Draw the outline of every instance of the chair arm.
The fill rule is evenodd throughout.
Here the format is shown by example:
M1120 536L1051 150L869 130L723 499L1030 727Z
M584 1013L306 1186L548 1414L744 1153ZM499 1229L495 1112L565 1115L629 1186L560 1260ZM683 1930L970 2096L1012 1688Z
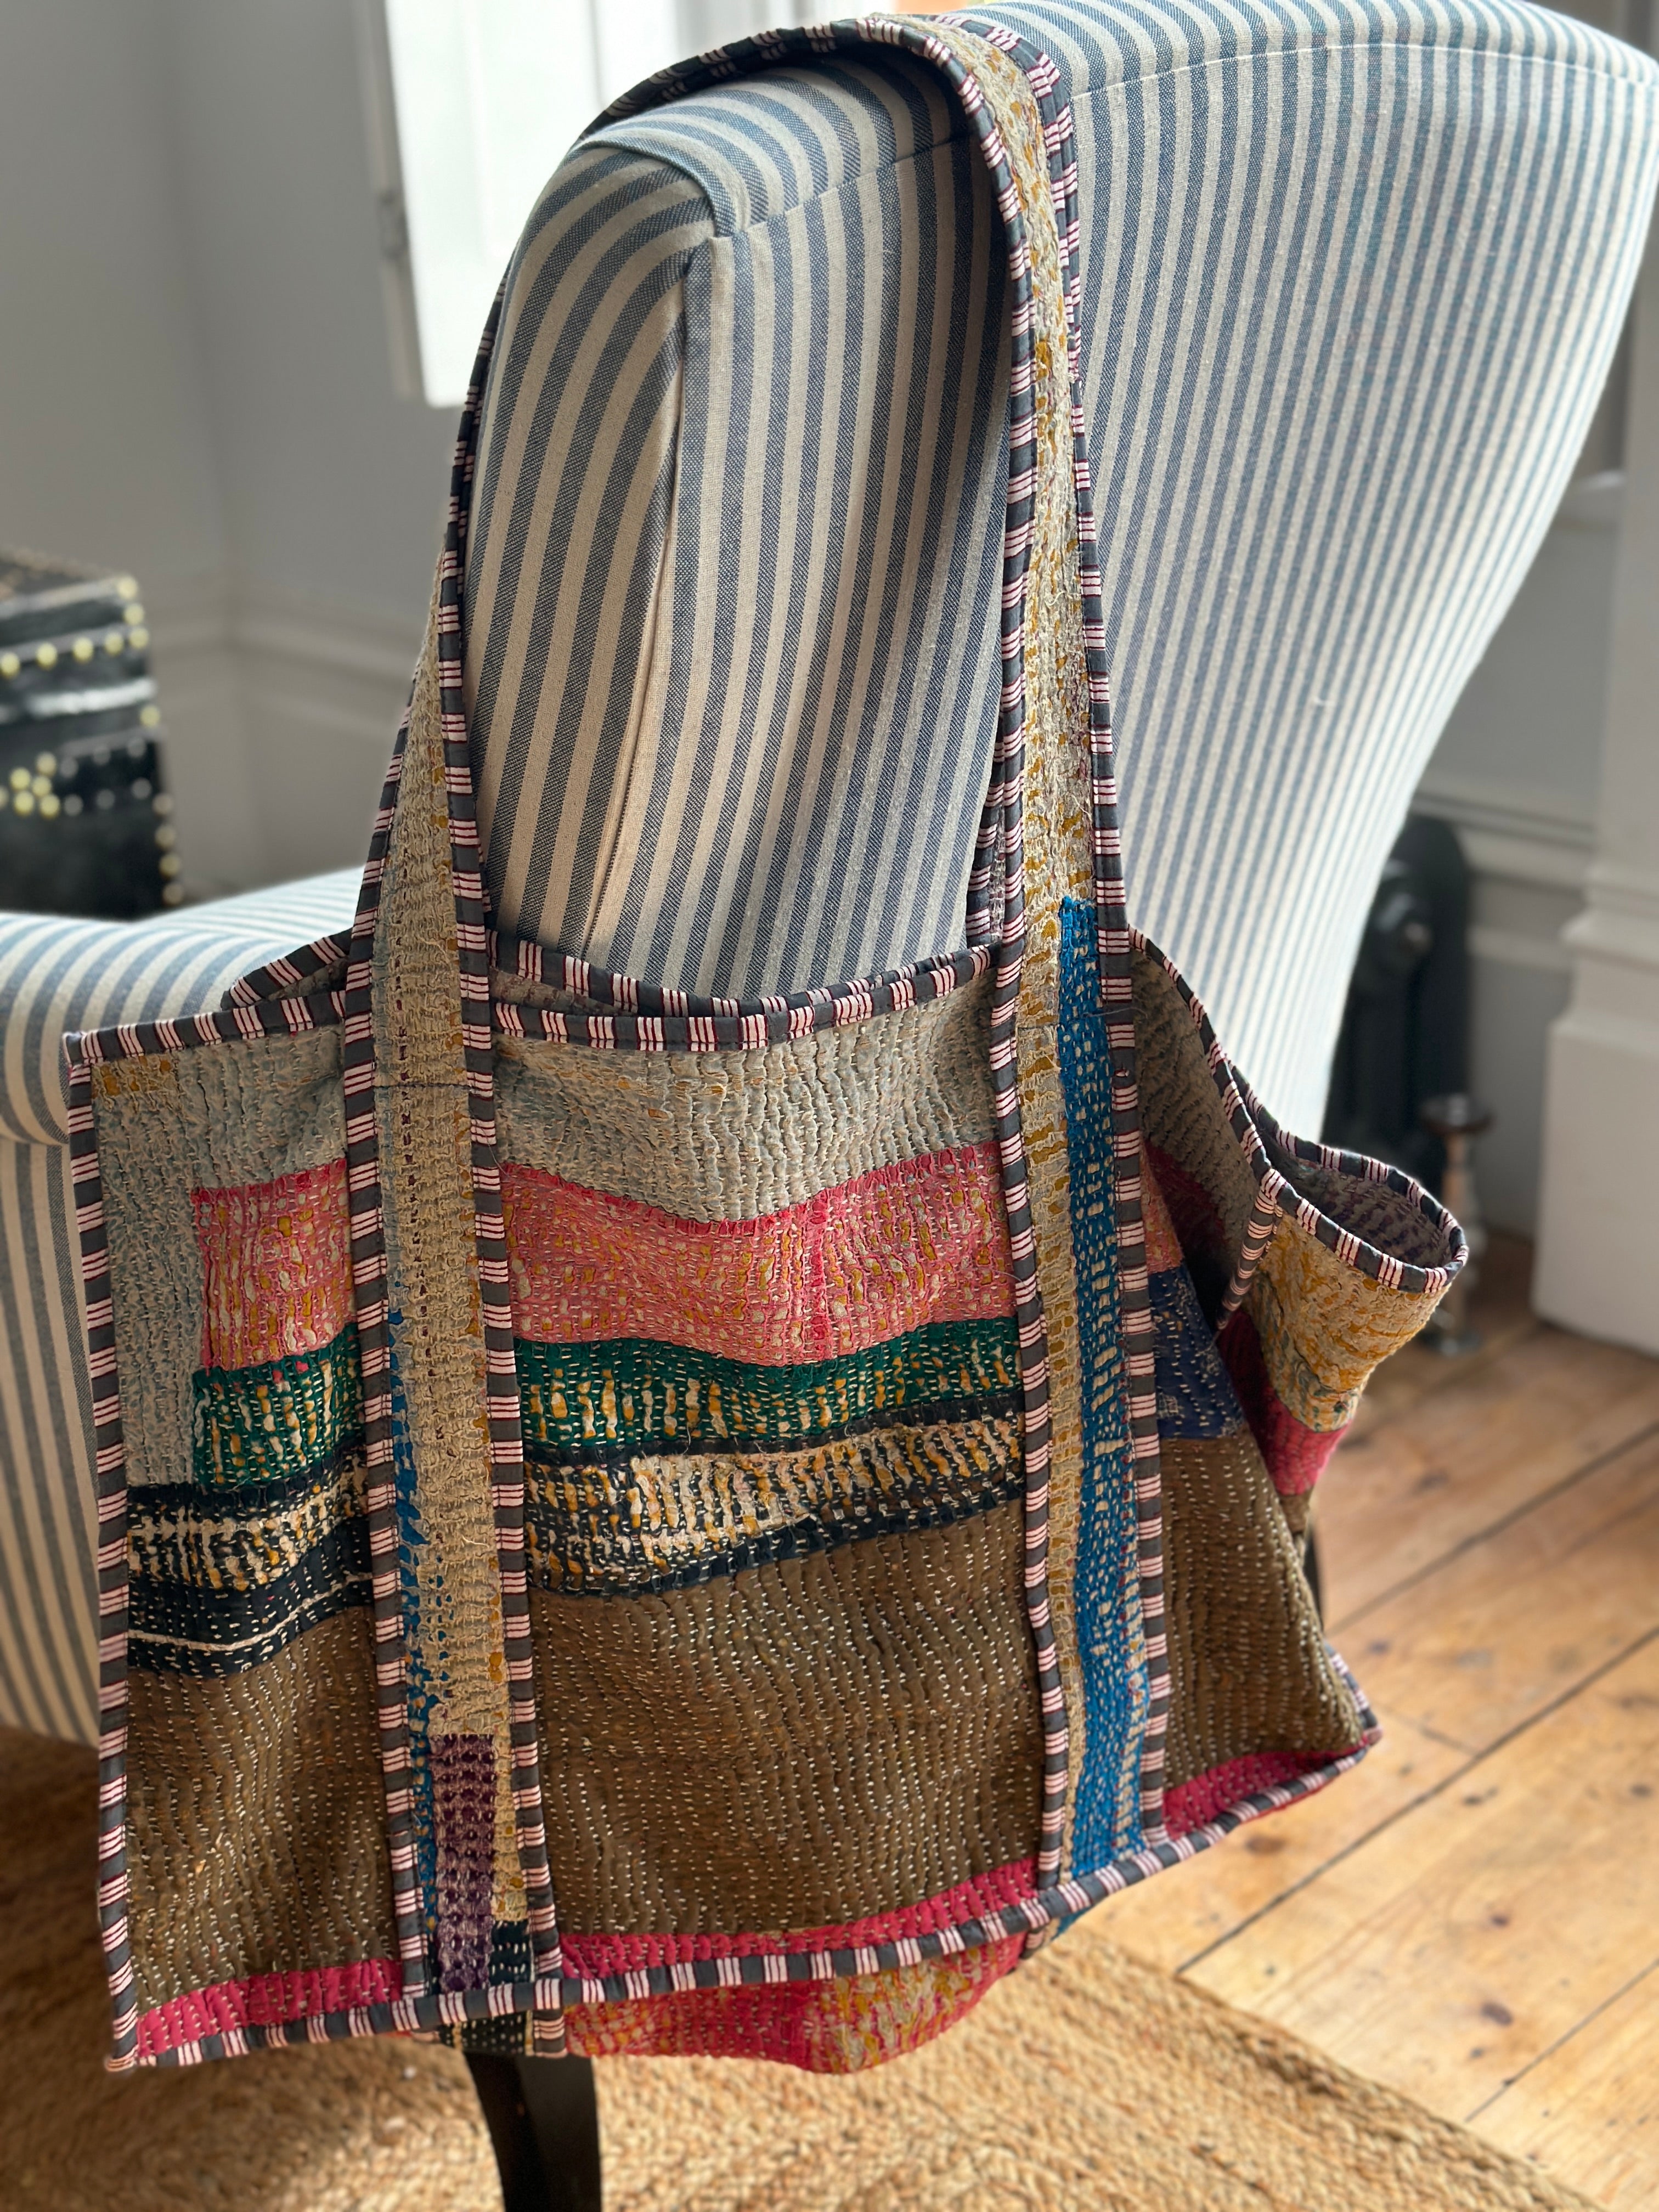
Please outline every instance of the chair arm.
M349 928L361 873L349 868L132 924L0 913L0 1132L25 1142L62 1146L68 1141L59 1039L64 1032L211 1010L231 983L250 969L324 934Z

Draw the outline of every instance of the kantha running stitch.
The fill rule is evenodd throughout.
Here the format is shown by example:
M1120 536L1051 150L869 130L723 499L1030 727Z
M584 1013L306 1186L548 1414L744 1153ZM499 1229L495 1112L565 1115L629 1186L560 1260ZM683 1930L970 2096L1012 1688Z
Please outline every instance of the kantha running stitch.
M1008 243L1012 360L999 744L962 949L884 976L744 1004L653 988L491 936L483 907L459 659L467 506L495 317L467 401L428 635L376 830L356 927L245 979L221 1013L70 1040L74 1170L83 1235L100 1482L104 1753L102 1909L119 2065L228 2055L269 2043L436 2027L476 2048L757 2054L835 2069L874 2063L940 2031L1069 1917L1343 1771L1372 1739L1375 1722L1320 1632L1297 1558L1308 1493L1375 1363L1419 1329L1463 1259L1456 1224L1397 1172L1284 1138L1228 1066L1196 1002L1125 915L1087 456L1076 401L1079 241L1068 128L1046 58L1004 29L879 18L751 41L657 80L633 104L811 55L898 47L937 70L963 106L988 168Z

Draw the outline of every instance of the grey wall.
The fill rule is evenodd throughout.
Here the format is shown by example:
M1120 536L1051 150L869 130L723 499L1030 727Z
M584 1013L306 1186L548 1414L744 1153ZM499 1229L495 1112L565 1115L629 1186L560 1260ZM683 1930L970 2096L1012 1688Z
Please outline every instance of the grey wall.
M405 621L423 611L439 539L453 424L422 406L392 398L356 50L349 5L337 0L161 0L171 80L167 116L194 297L196 347L204 368L226 534L237 572L270 587L391 613Z
M226 538L228 617L262 847L254 882L360 859L427 603L446 498L453 422L393 392L356 38L349 0L161 0L172 77L167 112Z
M191 291L167 133L159 126L167 85L156 8L146 0L56 0L9 8L0 35L0 159L4 167L6 216L0 233L0 514L7 538L122 562L142 550L149 572L175 580L216 571L225 550L220 500L205 426L206 387L194 341Z
M0 38L0 541L132 570L155 619L157 661L174 718L181 827L188 852L212 851L228 879L246 881L260 858L245 757L227 669L198 614L217 594L227 557L224 518L208 416L207 384L197 346L195 303L165 112L168 64L155 0L54 0L7 9Z
M425 609L445 501L452 423L392 390L351 0L13 0L0 33L0 539L131 568L150 609L187 880L202 890L243 887L360 858Z
M1472 872L1473 1085L1498 1116L1478 1152L1479 1183L1486 1215L1495 1224L1530 1236L1536 1225L1547 1027L1567 1004L1571 963L1560 932L1583 906L1599 791L1613 576L1623 479L1616 470L1600 470L1571 487L1521 592L1460 700L1419 790L1418 808L1455 822Z
M1516 600L1461 698L1420 786L1418 807L1455 822L1473 873L1473 1085L1498 1115L1477 1156L1479 1184L1489 1220L1528 1236L1537 1228L1547 1031L1568 1002L1571 963L1560 932L1583 908L1600 789L1631 368L1628 337L1616 360L1571 487ZM1560 9L1645 48L1653 45L1653 0L1581 0Z

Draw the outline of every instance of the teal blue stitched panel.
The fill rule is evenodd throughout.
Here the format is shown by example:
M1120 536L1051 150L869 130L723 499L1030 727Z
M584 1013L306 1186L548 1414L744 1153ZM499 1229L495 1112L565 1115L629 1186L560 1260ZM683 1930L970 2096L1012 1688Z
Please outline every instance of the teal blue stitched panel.
M1074 1591L1077 1642L1084 1686L1085 1746L1075 1786L1071 1868L1090 1872L1140 1844L1139 1765L1148 1703L1147 1664L1141 1631L1133 1468L1125 1418L1113 1170L1110 1066L1105 1024L1099 1013L1094 910L1072 899L1063 903L1060 1058L1066 1107L1079 1345L1083 1452Z

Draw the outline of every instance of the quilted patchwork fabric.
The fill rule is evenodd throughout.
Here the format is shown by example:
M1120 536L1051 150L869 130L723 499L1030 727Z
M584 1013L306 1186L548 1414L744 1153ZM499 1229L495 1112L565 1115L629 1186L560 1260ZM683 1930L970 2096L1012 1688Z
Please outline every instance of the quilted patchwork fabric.
M325 939L241 981L221 1013L78 1038L72 1102L104 1516L105 1918L118 2063L182 2062L310 2037L434 2029L472 2048L765 2056L843 2070L879 2062L950 2025L1054 1926L1344 1771L1375 1734L1371 1716L1320 1631L1297 1557L1304 1439L1337 1435L1368 1364L1422 1323L1462 1258L1456 1225L1403 1177L1283 1138L1236 1078L1181 982L1123 914L1085 442L1075 410L1073 179L1053 69L1016 36L878 21L812 37L908 46L962 103L997 194L1013 302L1002 750L963 949L878 976L744 1002L651 988L489 932L469 773L458 609L476 418L468 409L429 630L348 947Z

